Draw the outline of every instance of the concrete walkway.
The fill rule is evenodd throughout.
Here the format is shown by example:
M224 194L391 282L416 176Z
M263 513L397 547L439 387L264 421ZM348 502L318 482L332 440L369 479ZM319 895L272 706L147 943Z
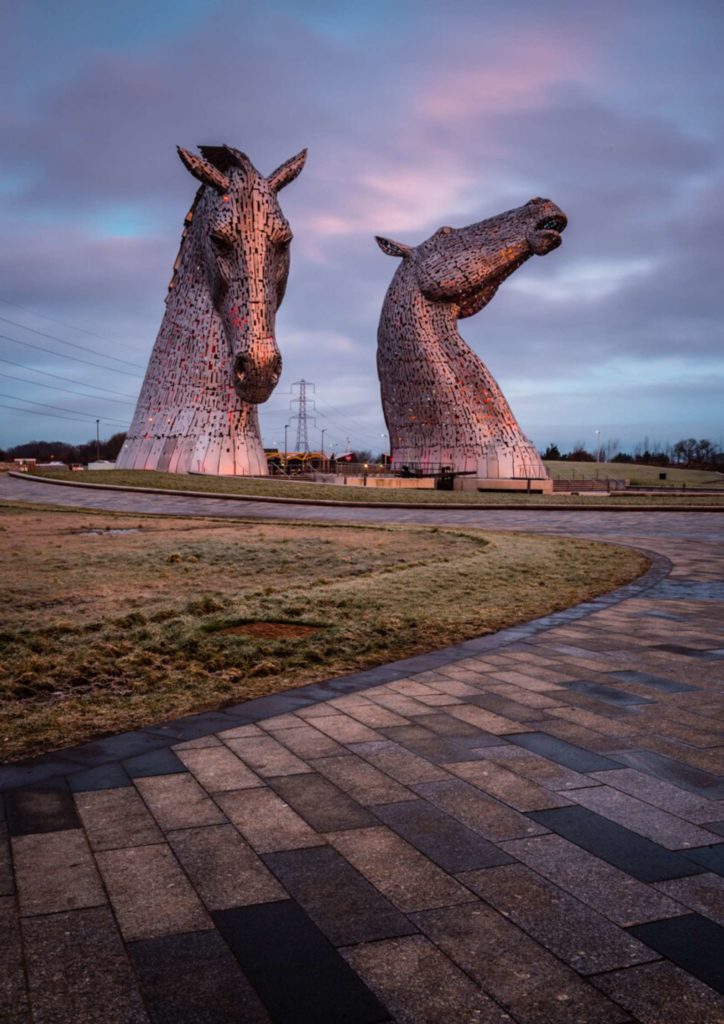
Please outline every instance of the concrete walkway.
M6 819L0 857L0 1021L91 1022L354 1024L395 1021L405 1024L723 1024L724 888L724 746L720 730L724 665L724 519L714 515L322 509L54 487L0 478L0 497L137 512L354 521L427 522L582 535L632 544L655 553L647 577L615 594L523 627L354 676L101 740L0 771Z

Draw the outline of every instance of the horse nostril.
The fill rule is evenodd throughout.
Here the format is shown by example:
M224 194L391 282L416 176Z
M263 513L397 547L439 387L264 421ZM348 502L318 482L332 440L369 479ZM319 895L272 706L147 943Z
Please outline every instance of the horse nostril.
M235 361L234 368L234 375L239 382L243 382L245 380L247 371L246 368L246 362L243 356L238 356Z

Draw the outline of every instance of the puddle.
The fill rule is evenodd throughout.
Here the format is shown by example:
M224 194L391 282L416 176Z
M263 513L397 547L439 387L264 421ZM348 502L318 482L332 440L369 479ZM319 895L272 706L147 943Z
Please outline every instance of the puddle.
M297 639L319 631L323 627L290 624L286 623L269 622L259 621L223 628L217 631L224 634L250 635L264 639Z

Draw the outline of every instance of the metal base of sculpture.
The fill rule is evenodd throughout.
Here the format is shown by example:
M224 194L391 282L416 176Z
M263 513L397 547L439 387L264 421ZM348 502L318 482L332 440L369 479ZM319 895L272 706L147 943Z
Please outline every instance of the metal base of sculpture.
M491 300L500 284L534 254L543 255L560 245L567 218L551 201L538 198L519 208L461 229L442 227L433 236L415 248L377 237L383 252L402 259L385 298L378 331L378 371L394 469L437 473L444 469L488 479L513 478L547 478L547 472L534 445L524 436L492 374L457 332L457 321L481 310Z
M306 157L306 150L289 160L266 179L243 153L229 147L201 147L202 158L179 148L180 160L202 185L186 218L166 304L166 310L149 362L136 410L117 463L118 468L226 475L268 475L268 469L259 428L257 405L268 399L281 374L281 358L275 339L275 314L283 298L288 274L291 231L277 201L277 193L300 173Z

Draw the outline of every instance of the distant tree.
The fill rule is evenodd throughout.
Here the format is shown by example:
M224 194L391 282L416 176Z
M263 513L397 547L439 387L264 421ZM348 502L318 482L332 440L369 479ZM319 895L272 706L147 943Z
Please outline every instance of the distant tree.
M586 450L582 442L577 442L571 450L565 457L567 461L586 462L592 462L596 461L594 456Z
M558 446L554 443L550 443L543 453L541 457L545 460L557 461L562 459L562 456Z
M673 453L675 461L680 465L689 466L693 464L697 451L697 442L695 438L680 439L673 447Z
M372 452L369 450L356 450L352 452L352 461L360 464L368 463L368 464L373 462Z
M609 460L613 463L624 463L629 464L634 462L634 458L630 453L619 452Z

